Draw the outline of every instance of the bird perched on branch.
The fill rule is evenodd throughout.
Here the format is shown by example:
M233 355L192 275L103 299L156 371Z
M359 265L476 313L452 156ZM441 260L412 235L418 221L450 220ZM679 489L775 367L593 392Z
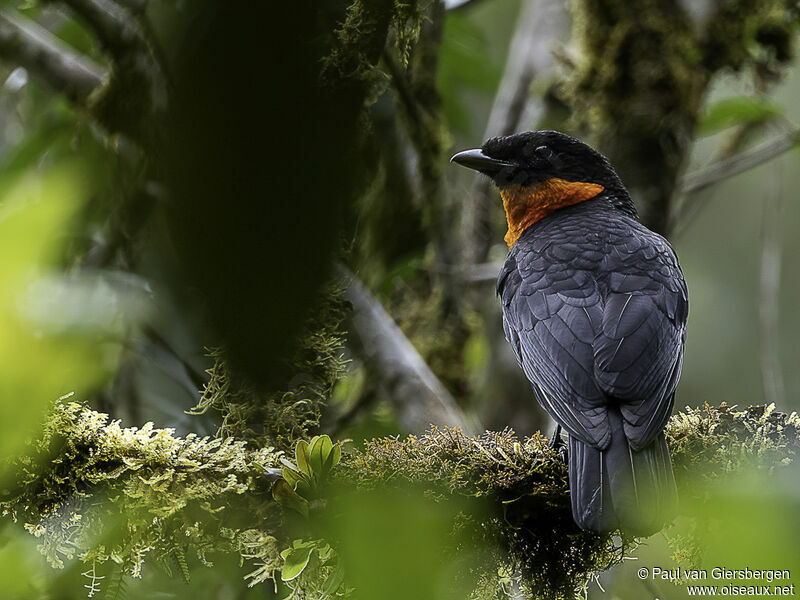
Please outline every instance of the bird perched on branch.
M664 429L671 412L682 363L688 305L686 285L675 254L667 240L641 225L629 193L606 158L581 141L555 131L537 131L490 139L481 148L457 153L451 161L488 175L499 189L509 225L505 238L509 251L496 285L501 299L505 334L540 403L558 425L553 441L558 443L561 426L569 435L569 482L573 516L579 527L603 533L619 529L639 537L657 532L675 515L677 495Z

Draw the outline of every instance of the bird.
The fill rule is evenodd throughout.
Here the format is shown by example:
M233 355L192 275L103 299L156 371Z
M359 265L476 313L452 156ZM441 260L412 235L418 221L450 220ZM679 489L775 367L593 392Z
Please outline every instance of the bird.
M602 533L618 531L642 538L661 530L677 513L677 491L665 433L682 367L688 311L688 289L674 250L665 238L642 225L631 196L608 159L588 145L561 132L541 130L491 138L480 148L456 153L450 161L489 176L501 195L508 228L504 238L509 250L497 280L505 336L530 383L537 401L557 424L551 445L558 446L561 429L566 430L569 492L573 519L581 529Z

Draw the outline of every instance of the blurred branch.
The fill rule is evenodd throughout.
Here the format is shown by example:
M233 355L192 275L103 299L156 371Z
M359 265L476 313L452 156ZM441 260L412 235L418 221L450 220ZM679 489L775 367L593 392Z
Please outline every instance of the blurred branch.
M147 325L142 328L143 335L152 343L161 348L175 359L181 365L193 387L187 390L193 396L199 396L201 391L207 384L209 380L209 373L200 370L189 361L183 357L167 339L152 326Z
M403 116L403 123L416 153L421 195L420 202L430 233L434 254L433 273L435 282L442 294L442 312L444 316L455 315L459 320L461 307L460 278L452 276L452 271L446 265L454 264L457 260L459 243L453 227L458 208L444 183L443 169L447 166L445 128L437 82L441 44L444 29L445 11L443 0L435 0L429 4L417 44L409 62L408 68L404 71L390 53L385 52L383 58L398 97Z
M96 35L101 44L106 48L113 57L119 58L132 51L137 51L146 46L146 42L135 20L131 18L129 11L121 5L110 0L61 0L86 22Z
M781 199L780 172L768 178L767 191L762 212L761 254L759 268L759 279L758 304L761 370L762 381L765 403L781 405L783 401L784 389L780 359L779 302L781 262Z
M705 168L686 175L682 181L682 192L684 196L688 196L713 186L729 178L772 160L795 147L800 141L800 129L795 128L777 136L771 140L753 148L723 159ZM673 214L670 219L671 223L670 229L675 237L679 235L694 218L702 207L700 200L685 197L683 201L675 206Z
M525 0L520 9L516 28L510 45L503 75L488 118L484 139L495 136L509 135L519 130L529 103L530 87L536 75L550 68L553 64L552 46L562 34L566 25L566 5L559 0ZM491 243L489 211L492 188L491 181L485 177L476 177L473 189L465 198L463 210L463 236L464 260L466 264L473 264L485 260Z
M479 3L482 0L447 0L445 4L448 11L471 7Z
M682 179L681 191L684 195L695 193L733 176L753 168L771 160L790 150L800 142L800 129L794 129L756 147L720 161L708 167L687 175Z
M96 119L113 133L123 133L144 147L153 146L162 133L159 117L166 111L168 102L168 82L163 59L159 57L143 23L128 8L111 0L60 0L66 5L93 31L102 47L111 57L113 64L109 85L93 104L92 112Z
M82 105L86 104L92 92L102 84L106 76L105 70L85 56L76 52L47 30L10 8L0 8L0 54L7 61L18 64L56 91L63 94L71 101Z
M405 111L407 117L419 123L426 116L422 114L424 109L420 106L411 89L411 84L406 75L388 49L384 49L382 55L382 59L390 76L401 105Z
M426 430L431 423L439 425L456 426L471 432L473 428L454 400L379 302L358 280L349 270L342 266L340 270L349 284L345 297L354 306L349 329L359 339L352 349L360 355L366 366L385 391L394 408L398 421L406 431L417 433Z
M116 0L117 4L124 6L129 9L132 13L137 14L142 14L146 12L150 0Z
M492 262L490 263L481 263L473 265L465 274L466 281L470 283L475 283L493 280L497 278L502 266L502 262Z

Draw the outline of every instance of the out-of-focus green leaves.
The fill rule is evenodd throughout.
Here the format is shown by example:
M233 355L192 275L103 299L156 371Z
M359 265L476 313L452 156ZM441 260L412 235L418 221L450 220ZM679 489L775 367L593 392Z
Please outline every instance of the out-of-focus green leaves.
M3 373L0 383L0 423L2 427L0 438L0 456L14 454L25 438L40 421L45 408L57 397L90 384L102 374L101 347L86 340L63 334L53 334L31 319L25 303L27 291L39 278L51 274L60 254L65 238L63 232L82 203L81 170L61 168L35 177L25 177L3 197L0 203L0 296L0 363Z
M800 548L796 541L800 525L800 470L796 464L767 470L740 466L719 479L710 480L705 473L699 472L691 485L692 493L684 493L681 498L681 517L666 532L676 564L670 564L666 556L653 555L634 566L657 566L662 568L701 569L707 572L707 580L697 582L682 580L675 585L665 582L658 585L658 595L666 600L686 598L686 585L694 584L724 586L797 585L800 566ZM711 573L714 568L729 570L789 570L792 579L768 581L760 577L731 579ZM632 584L637 581L632 570L626 576ZM743 596L726 594L725 598L738 598Z
M489 359L490 348L488 339L482 330L477 330L472 333L465 344L463 353L465 368L468 373L474 374L479 372Z
M797 543L797 536L800 530L800 470L794 466L768 473L743 469L733 477L725 478L710 488L705 498L692 497L685 500L686 512L698 520L697 533L703 561L707 567L720 566L732 569L748 567L752 569L789 569L795 576L800 565L800 548Z
M35 543L32 538L26 538L19 532L13 533L5 530L4 535L0 536L0 581L2 585L2 599L7 600L27 600L44 597L44 589L48 581L53 577L52 572L41 559ZM5 538L10 532L11 538Z
M464 103L463 95L465 90L470 89L491 93L499 83L500 69L493 63L482 31L465 16L449 12L445 24L445 30L442 43L438 76L438 87L442 96L444 112L447 120L453 129L462 132L469 132L469 111Z
M149 313L150 292L147 281L135 275L116 271L84 271L66 276L45 276L34 282L23 296L23 313L44 330L53 334L88 334L99 340L120 338L132 323L142 322Z
M737 96L723 99L709 106L701 117L699 131L701 135L710 135L733 126L743 124L756 124L765 122L783 114L783 109L778 105L770 101L744 96Z
M0 194L6 194L13 185L17 182L19 177L28 172L31 168L36 167L45 155L51 156L54 154L60 156L69 152L75 133L74 120L64 115L44 119L29 129L19 143L7 151L0 162Z
M474 587L475 560L476 556L469 540L461 538L453 529L454 520L463 508L458 501L436 502L415 491L395 489L351 494L337 501L332 511L335 516L329 523L346 576L347 584L356 587L358 598L379 598L386 600L468 598Z

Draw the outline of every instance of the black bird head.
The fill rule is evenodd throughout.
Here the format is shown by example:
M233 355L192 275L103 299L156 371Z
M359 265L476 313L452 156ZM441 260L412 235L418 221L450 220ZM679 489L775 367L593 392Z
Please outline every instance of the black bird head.
M467 150L454 155L451 161L488 175L499 189L503 199L509 226L506 240L510 247L526 228L558 209L593 198L604 192L609 197L612 206L636 218L636 212L627 190L607 159L591 147L576 139L556 131L542 130L488 139L480 149Z

